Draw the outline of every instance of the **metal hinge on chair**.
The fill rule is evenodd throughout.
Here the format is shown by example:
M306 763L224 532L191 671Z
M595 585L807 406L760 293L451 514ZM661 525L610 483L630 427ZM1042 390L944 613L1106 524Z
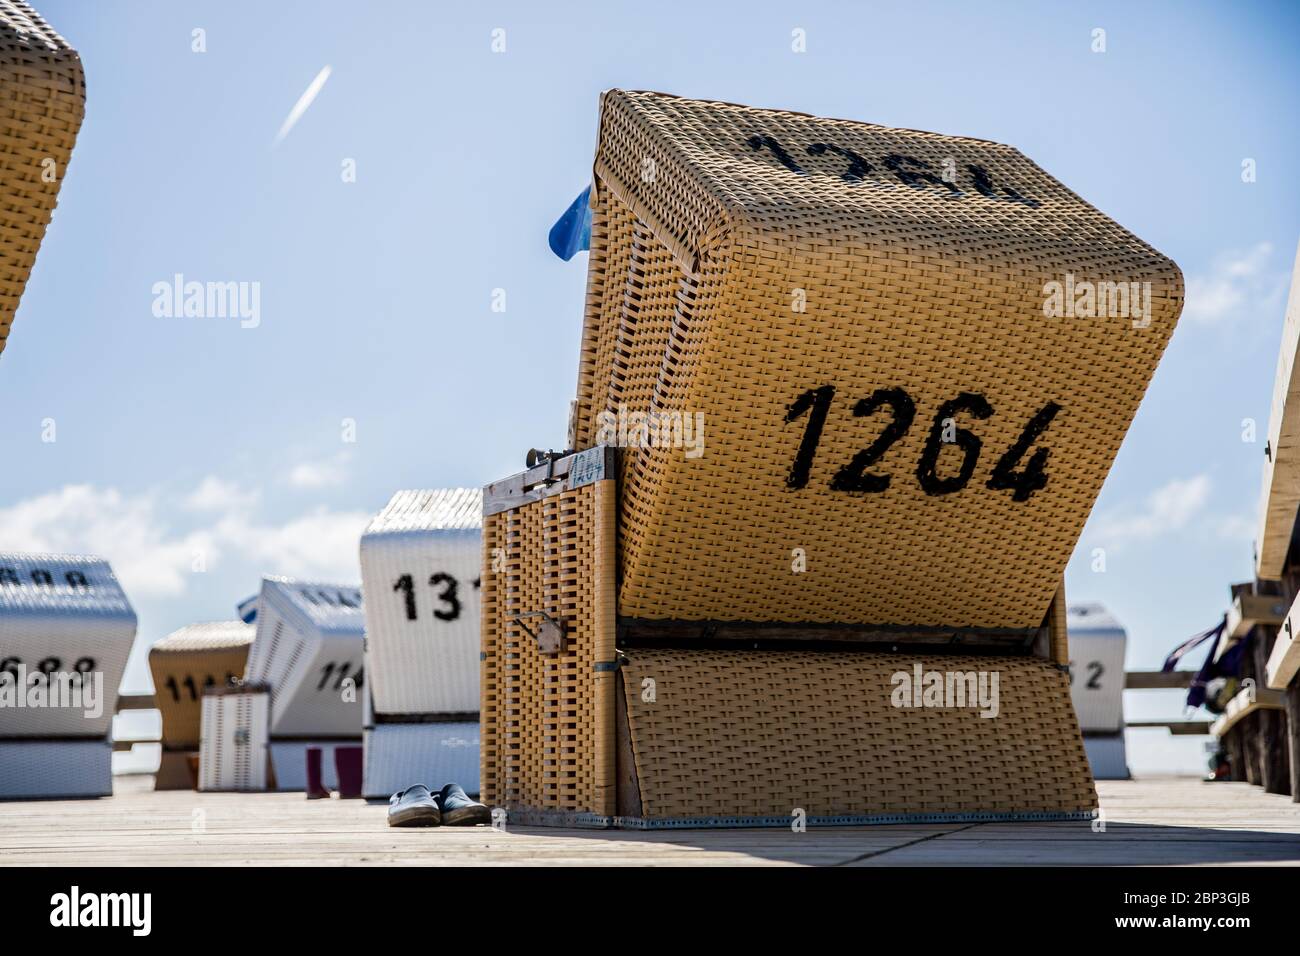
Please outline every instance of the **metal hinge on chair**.
M561 459L574 453L572 449L562 451L530 449L526 456L526 466L529 470L544 464L547 468L546 476L540 480L542 484L550 485L559 480L555 475L555 464Z
M515 616L510 619L519 625L536 643L540 654L547 655L555 655L563 652L565 648L566 630L564 621L552 617L544 611L535 611ZM535 632L523 623L525 619L541 617L544 621Z
M599 673L610 672L615 672L630 662L627 656L620 651L616 649L614 661L597 661L593 663L593 670Z

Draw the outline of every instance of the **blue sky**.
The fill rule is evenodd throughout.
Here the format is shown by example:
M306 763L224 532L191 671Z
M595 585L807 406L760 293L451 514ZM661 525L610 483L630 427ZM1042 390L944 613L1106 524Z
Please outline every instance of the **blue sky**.
M1300 9L1294 3L659 4L116 2L36 0L37 7L84 57L88 112L54 215L0 366L0 547L101 552L113 562L139 612L141 635L126 686L147 688L146 646L188 621L226 618L266 572L358 580L355 538L396 488L480 484L517 470L529 446L561 446L575 381L586 255L562 264L545 247L548 227L589 179L599 91L618 85L993 139L1014 145L1089 201L1179 262L1188 281L1188 308L1099 500L1067 578L1070 599L1103 601L1130 630L1129 667L1155 666L1168 648L1222 614L1230 582L1249 577L1266 424L1288 280L1300 235L1300 185L1291 170L1300 149ZM260 324L154 316L152 286L178 273L195 280L261 283ZM329 79L281 143L272 145L291 108L326 65ZM1106 573L1090 571L1091 548L1107 549ZM1241 441L1244 418L1258 421L1259 441ZM1255 159L1258 181L1242 183L1241 162ZM791 51L792 30L806 31L806 53ZM493 289L506 289L506 311L491 311ZM1170 698L1133 702L1175 714ZM1092 52L1094 28L1106 30L1106 52ZM192 51L194 29L205 30L206 53ZM42 442L43 420L53 418L57 440ZM492 52L493 30L505 30L505 52ZM342 441L342 420L355 421L355 442ZM342 178L344 161L355 160L356 182Z

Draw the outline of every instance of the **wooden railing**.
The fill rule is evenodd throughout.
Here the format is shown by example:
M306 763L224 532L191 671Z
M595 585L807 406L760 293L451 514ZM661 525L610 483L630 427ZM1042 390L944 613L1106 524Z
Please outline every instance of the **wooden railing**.
M1125 689L1186 689L1192 682L1196 672L1183 670L1166 672L1160 671L1126 671ZM1125 722L1126 729L1159 728L1167 729L1172 735L1207 735L1210 731L1211 722L1206 720L1130 720Z
M1192 671L1130 671L1125 674L1126 679L1125 684L1126 689L1184 689L1190 686L1194 675Z
M150 710L157 710L157 704L155 694L118 694L116 713L120 714L127 711ZM160 738L156 735L148 737L115 738L113 742L113 752L131 752L136 744L143 743L160 743ZM151 774L154 771L139 771Z

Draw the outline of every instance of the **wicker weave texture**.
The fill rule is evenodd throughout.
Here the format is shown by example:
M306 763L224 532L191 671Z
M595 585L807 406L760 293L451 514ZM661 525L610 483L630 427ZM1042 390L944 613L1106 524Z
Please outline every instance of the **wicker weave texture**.
M698 817L702 815L750 817L789 816L798 808L813 816L987 812L1069 812L1090 810L1098 804L1064 673L1046 662L1022 657L928 655L923 657L875 653L629 649L622 673L627 687L628 716L644 815L648 818ZM894 707L895 674L914 675L918 663L924 672L997 673L997 716L984 717L971 706Z
M415 782L422 782L435 791L450 781L458 783L470 794L479 794L480 755L478 722L447 722L441 723L380 724L366 730L363 735L365 750L363 796L369 798L385 798Z
M485 557L481 694L481 786L484 801L507 808L610 814L614 812L613 670L596 666L614 661L615 481L603 480L484 518ZM524 627L536 628L538 621L519 616L543 611L567 626L566 648L557 655L543 655Z
M84 114L85 82L80 56L27 5L19 0L0 0L0 82L5 92L5 108L0 129L0 193L5 199L0 219L0 237L5 253L0 259L0 353L4 349L14 316L48 225Z
M200 742L202 693L205 687L227 685L232 678L241 678L245 671L249 650L255 631L254 627L241 621L222 621L187 625L169 635L150 649L149 664L155 690L155 696L162 720L162 744L165 749L197 750Z
M0 799L34 799L106 796L112 794L112 776L111 771L112 743L106 739L70 741L0 740Z
M1127 765L1125 736L1121 733L1098 735L1084 735L1083 740L1091 771L1095 780L1119 780L1130 779L1131 775Z
M1063 578L1049 607L1047 619L1050 644L1048 658L1057 665L1068 665L1071 660L1068 621L1068 608Z
M496 571L504 569L504 546L506 526L511 523L508 513L483 518L481 533L483 543L481 573L479 716L479 741L480 794L485 801L495 801L498 772L505 765L499 754L498 725L501 713L500 682L500 664L504 661L503 650L499 645L504 636L504 620L501 616L502 601Z
M1015 150L995 143L646 93L611 91L602 100L589 276L574 424L576 448L602 443L600 412L672 412L704 416L704 454L688 459L681 447L642 448L625 456L621 513L619 611L630 617L1029 628L1041 625L1074 545L1182 308L1182 276L1172 262L1093 208ZM1062 318L1043 314L1051 283L1134 283L1149 283L1150 312L1088 317L1083 299ZM1015 476L1043 449L1046 483L1024 495L1010 487L987 487L1002 458ZM799 398L829 388L820 436L800 485L794 464L820 408ZM910 415L911 423L865 466L860 458ZM1017 454L1012 453L1037 416L1053 405L1059 408ZM862 401L897 388L911 409L883 400L862 411ZM947 406L963 395L979 396L991 412ZM964 487L959 480L971 438L981 443ZM862 476L887 476L884 490L863 490ZM806 572L791 573L795 548L806 556Z

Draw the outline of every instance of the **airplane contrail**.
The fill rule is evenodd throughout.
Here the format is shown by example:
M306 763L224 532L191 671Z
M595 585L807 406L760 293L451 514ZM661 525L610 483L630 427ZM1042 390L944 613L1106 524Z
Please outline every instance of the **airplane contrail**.
M331 67L327 64L319 72L293 106L286 117L279 130L273 143L273 147L277 145L283 140L314 101L329 77L331 72Z

